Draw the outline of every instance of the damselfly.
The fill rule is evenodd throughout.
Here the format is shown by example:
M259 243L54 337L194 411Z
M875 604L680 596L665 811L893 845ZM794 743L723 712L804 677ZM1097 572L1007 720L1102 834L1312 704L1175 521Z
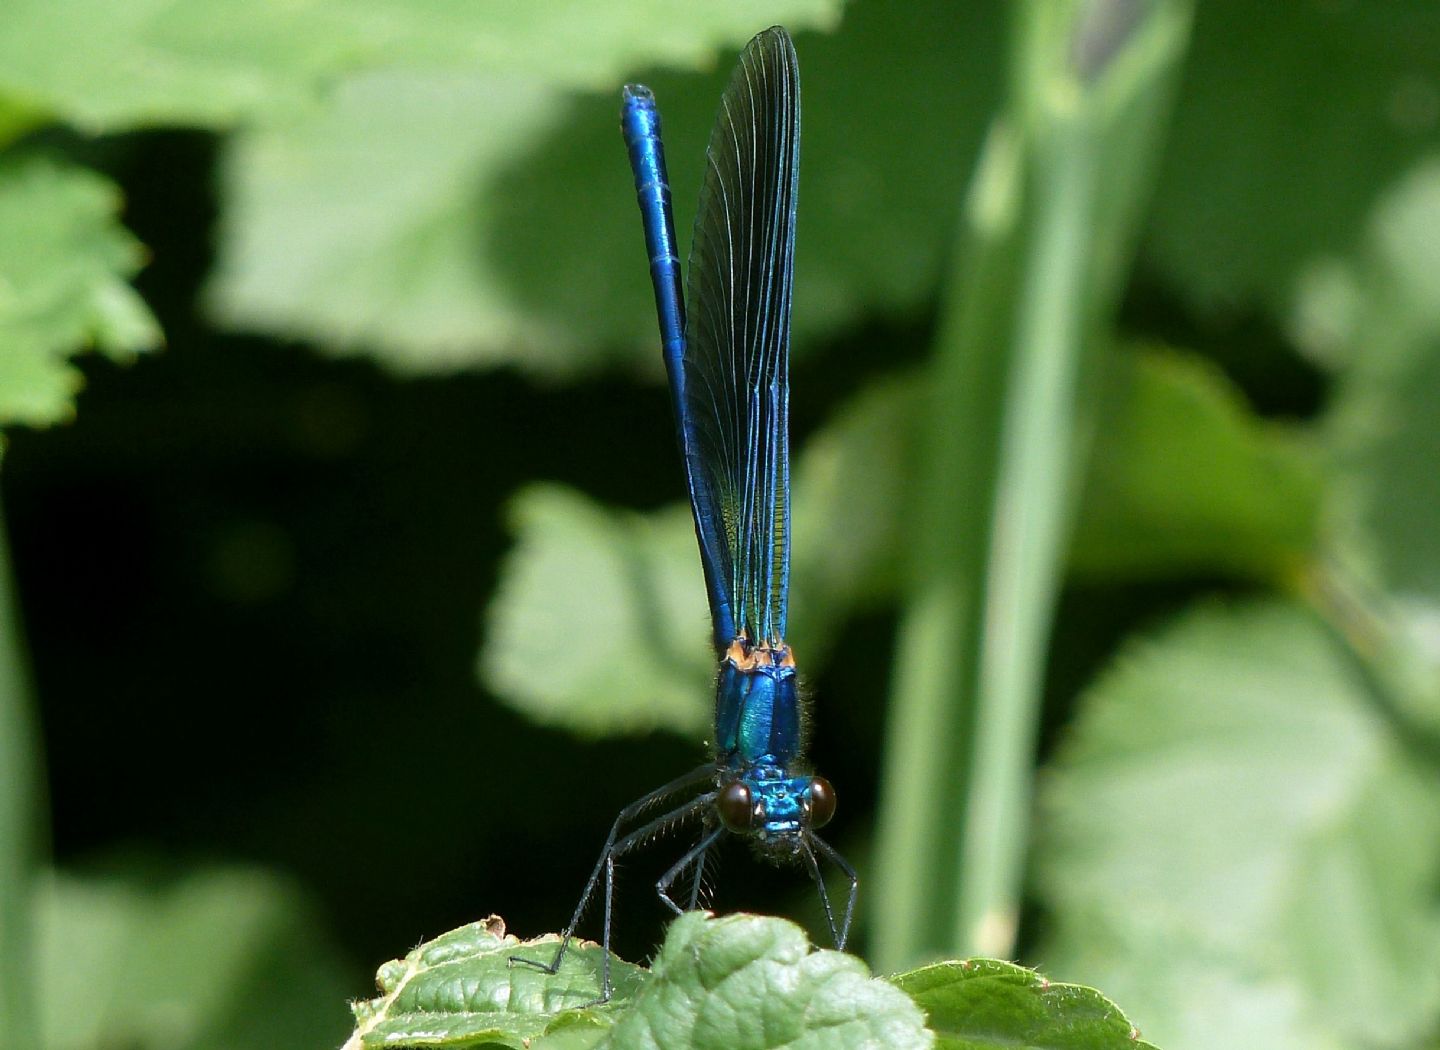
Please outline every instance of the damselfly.
M707 855L724 834L744 835L766 861L803 864L818 888L836 946L846 943L859 882L853 868L815 832L833 817L836 796L828 781L809 772L794 653L785 641L789 578L788 360L800 134L800 86L796 51L785 29L773 26L749 41L725 91L711 138L690 255L687 304L683 295L658 113L653 92L639 84L624 87L621 121L642 214L664 354L712 618L717 669L713 760L625 807L616 819L548 971L556 971L598 884L604 884L602 1000L610 997L609 948L616 859L661 833L698 824L699 839L656 883L659 896L676 914L699 903ZM819 866L822 857L836 865L849 881L849 897L838 926ZM672 889L689 879L679 902Z

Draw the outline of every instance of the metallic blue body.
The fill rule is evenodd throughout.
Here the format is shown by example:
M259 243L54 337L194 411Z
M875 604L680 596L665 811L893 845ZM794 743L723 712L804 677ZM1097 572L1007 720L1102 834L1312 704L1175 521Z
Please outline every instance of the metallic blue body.
M808 772L796 775L804 750L803 729L796 671L788 649L773 653L761 649L744 656L736 646L723 662L717 677L715 718L717 786L738 779L746 784L761 816L752 833L761 853L782 859L802 848L812 780Z
M764 765L785 768L795 763L802 753L801 723L797 679L793 664L766 663L749 670L741 670L734 661L727 659L718 675L715 716L715 747L717 764L727 770L742 771L747 767Z
M636 184L637 198L641 211L662 339L663 355L675 403L683 403L683 370L681 366L685 342L685 324L680 265L672 219L671 196L661 139L660 118L653 93L642 85L627 85L622 92L622 130Z
M689 434L694 427L687 413L686 369L684 365L686 320L673 219L672 202L661 137L660 117L652 91L642 85L627 85L622 92L622 132L634 176L637 198L642 217L662 343L662 352L676 417L677 440L687 461L687 479L695 476L689 465ZM722 649L736 634L735 620L727 588L716 572L723 538L717 533L718 514L707 491L691 482L690 495L712 616L715 646Z

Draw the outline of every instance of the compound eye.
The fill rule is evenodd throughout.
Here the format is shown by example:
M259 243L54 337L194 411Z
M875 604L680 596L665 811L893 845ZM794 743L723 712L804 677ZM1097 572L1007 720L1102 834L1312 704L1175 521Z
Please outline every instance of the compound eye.
M834 816L836 805L835 791L829 781L822 777L816 776L810 780L808 791L810 801L809 814L809 828L816 829L825 826Z
M750 788L743 781L734 781L724 786L717 797L716 804L722 823L730 830L736 832L749 831L753 825L755 809Z

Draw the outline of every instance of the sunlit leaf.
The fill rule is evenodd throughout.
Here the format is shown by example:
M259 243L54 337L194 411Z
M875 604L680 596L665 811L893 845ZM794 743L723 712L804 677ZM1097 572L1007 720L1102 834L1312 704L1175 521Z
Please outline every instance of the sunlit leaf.
M884 981L872 978L861 960L841 952L812 949L800 927L782 920L741 914L713 920L702 913L688 913L672 923L666 941L654 963L651 977L601 1045L614 1050L870 1050L919 1050L933 1045L933 1036L925 1029L923 1014L907 996Z
M643 71L630 61L591 94L569 94L554 76L475 65L457 71L388 70L354 78L304 115L241 135L225 157L227 207L210 299L214 313L229 327L301 337L343 350L369 352L397 369L430 371L511 361L545 372L571 372L620 359L658 373L653 306L632 181L617 128L619 86ZM967 171L997 79L998 11L928 2L899 8L859 4L836 36L799 35L805 110L795 304L797 333L834 333L867 313L911 310L932 296L955 186ZM710 127L733 53L726 52L710 75L645 74L661 102L682 252L688 240ZM826 21L812 0L788 25L795 32ZM654 14L642 37L691 34ZM766 23L735 15L734 44ZM771 8L767 19L784 20L785 9ZM648 61L669 57L658 44Z
M344 1049L422 1047L474 1048L496 1046L526 1049L557 1046L540 1038L547 1033L578 1029L588 1046L613 1020L614 1014L644 986L645 970L614 958L610 963L615 996L609 1006L595 1006L601 990L602 948L589 942L573 942L558 973L551 975L536 967L511 962L517 956L549 964L553 960L560 938L552 936L524 942L506 933L503 921L493 916L426 941L402 958L384 964L376 973L380 996L351 1004L357 1027Z
M718 45L738 43L770 20L785 18L797 27L833 23L837 0L790 0L780 5L752 0L697 8L681 0L605 5L516 4L500 6L455 0L321 0L299 4L250 3L245 0L147 0L10 0L0 8L0 89L48 108L60 119L97 131L160 123L219 126L302 107L339 75L376 67L461 71L484 70L489 76L588 87L606 86L638 63L672 61L691 65L704 61Z
M227 207L222 228L223 249L212 289L214 312L232 326L308 338L342 351L374 350L397 369L432 371L506 359L522 344L537 367L559 367L587 333L567 330L525 310L509 295L498 255L530 248L533 242L489 243L500 203L484 177L534 147L565 112L566 96L535 79L383 72L348 79L315 116L242 136L230 149L226 166Z
M1153 1050L1118 1008L1093 988L1051 982L1032 970L1011 963L986 958L938 963L890 978L926 1011L928 1024L937 1035L937 1050L993 1050L1021 1046L1035 1050Z
M127 281L143 262L143 249L117 221L121 200L114 186L96 174L39 157L0 158L0 423L43 425L70 419L82 377L67 361L75 352L92 347L116 360L129 360L135 353L159 344L158 324Z
M488 635L480 666L482 680L495 694L543 723L564 725L583 732L632 731L661 727L697 736L708 722L710 703L707 686L714 669L709 652L706 599L688 508L676 507L652 516L612 511L557 486L533 486L514 497L510 515L520 542L507 560L498 592L490 610Z
M1085 978L1123 1002L1156 1042L1173 1050L1217 1046L1243 1022L1269 1037L1247 1045L1304 1047L1315 1032L1333 1032L1342 1045L1407 1046L1440 1017L1440 913L1432 892L1440 867L1440 803L1432 779L1379 707L1370 681L1333 634L1300 608L1272 603L1202 609L1126 653L1093 689L1046 782L1037 874L1058 932L1040 954L1054 972Z
M505 933L504 923L495 917L454 930L379 968L380 997L353 1004L357 1027L345 1049L502 1046L526 1050L571 1050L601 1046L618 1050L781 1050L904 1050L932 1045L921 1011L899 990L870 976L862 961L839 952L813 950L799 926L777 919L742 914L716 919L695 911L673 922L651 971L611 958L614 998L605 1005L595 1003L601 987L602 949L590 942L574 942L556 975L511 960L517 957L550 963L560 940L554 935L523 942Z

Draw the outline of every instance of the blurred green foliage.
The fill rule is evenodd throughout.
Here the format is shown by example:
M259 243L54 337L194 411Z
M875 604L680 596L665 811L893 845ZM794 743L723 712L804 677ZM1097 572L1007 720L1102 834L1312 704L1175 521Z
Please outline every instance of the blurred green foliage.
M862 858L862 912L900 896L930 927L870 930L870 943L894 969L978 947L955 913L962 892L1019 907L1018 956L1111 993L1160 1047L1423 1047L1440 1038L1440 423L1440 15L1431 4L1198 2L1187 36L1183 3L945 4L533 4L500 10L466 3L14 0L0 6L0 421L17 590L1 596L1 671L0 1011L13 1044L46 1048L308 1046L342 1038L358 953L490 910L564 917L611 805L678 770L709 709L704 603L658 378L649 290L614 113L618 84L643 77L662 99L680 227L686 232L719 84L738 45L770 21L796 32L806 95L796 300L794 638L815 685L820 767L889 767L878 803L842 781L841 843ZM976 769L1005 749L1010 813L978 860L950 847L981 790L942 746L977 744ZM1017 618L927 634L918 580L954 570L966 596L1022 596ZM905 672L940 698L930 763L948 804L882 730ZM954 1046L981 1006L924 997L939 969L900 979ZM1022 219L995 270L965 225L1008 203ZM1049 538L1020 556L1029 589L999 586L1015 506ZM943 685L1008 657L1014 685L993 709ZM943 845L943 880L886 885L888 858ZM891 818L899 769L926 795L913 829ZM48 835L38 721L49 743L57 874L40 855ZM1044 469L1006 473L1005 434L1028 434ZM936 438L983 468L960 489ZM975 536L925 529L941 503ZM1052 400L1011 395L1025 366ZM936 403L965 375L1001 377ZM1026 823L1030 783L1040 783L1033 847ZM895 624L913 661L892 666ZM1015 916L982 934L1007 943Z
M39 1045L64 1050L111 1046L217 1047L221 1046L316 1045L334 1038L335 1024L315 1004L344 999L349 992L331 944L298 889L269 873L243 869L197 868L159 891L138 872L116 872L103 880L58 876L42 884L38 907L38 980L42 1010Z

